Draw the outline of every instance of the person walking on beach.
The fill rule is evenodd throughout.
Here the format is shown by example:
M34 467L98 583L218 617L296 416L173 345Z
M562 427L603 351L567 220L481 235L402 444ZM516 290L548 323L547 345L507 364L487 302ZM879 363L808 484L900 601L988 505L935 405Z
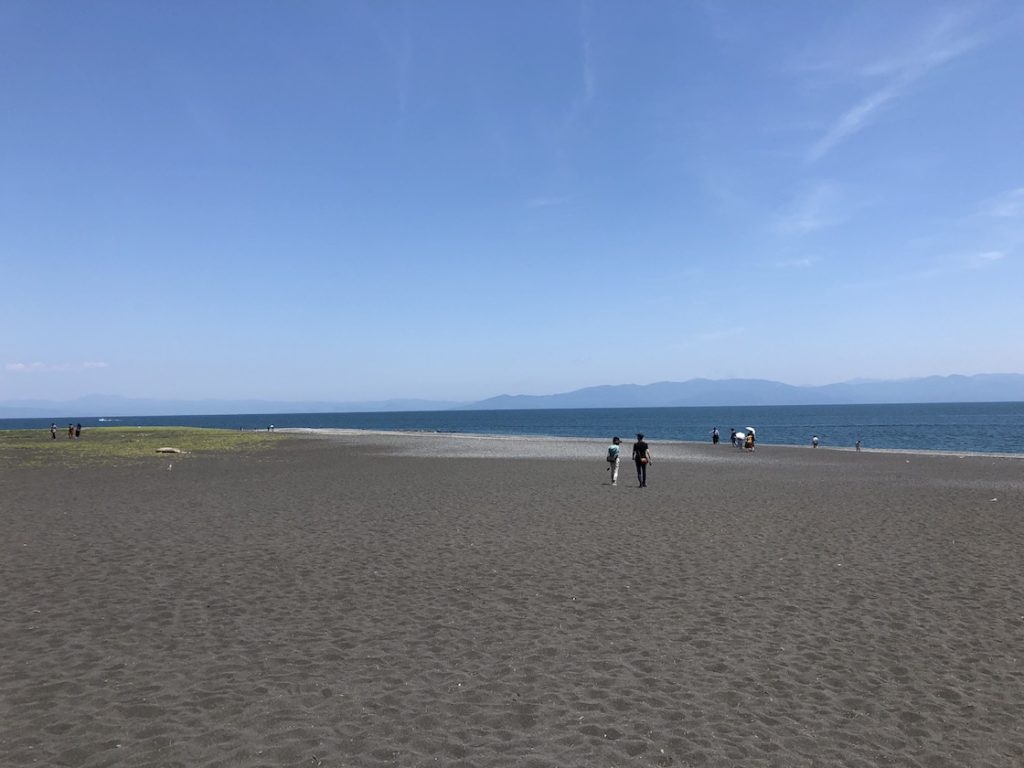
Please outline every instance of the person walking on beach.
M711 435L712 437L712 441L713 445L717 445L720 439L720 435L719 431L716 426L712 431Z
M51 438L56 441L57 435L57 426L55 423L51 423L50 434L51 432Z
M817 448L819 444L819 439L817 435L813 435L812 438L812 447Z
M73 440L74 436L74 427L72 423L68 423L68 438Z
M74 437L76 440L80 438L81 432L82 427L80 423L75 424Z
M620 464L620 445L621 441L619 436L612 437L612 442L607 451L607 455L608 469L611 473L611 485L616 487Z
M855 444L855 450L859 452L860 450L861 452L861 440L858 439Z
M731 428L731 442L734 447L736 446L736 433L737 435L735 428Z
M646 480L647 467L651 462L651 457L648 444L645 442L643 433L637 433L637 440L633 446L632 456L635 462L639 487L647 487Z

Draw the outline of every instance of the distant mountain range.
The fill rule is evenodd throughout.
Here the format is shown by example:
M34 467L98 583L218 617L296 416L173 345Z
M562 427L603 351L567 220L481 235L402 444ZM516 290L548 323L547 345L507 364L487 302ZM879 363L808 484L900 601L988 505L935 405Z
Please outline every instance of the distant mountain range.
M795 386L769 380L751 379L694 379L682 382L662 382L645 385L602 385L552 395L502 395L472 403L408 399L361 402L305 402L258 400L220 400L176 401L93 395L70 401L31 400L0 402L0 418L53 418L229 414L319 413L340 412L521 409L705 406L798 405L963 402L1024 402L1024 374L982 374L970 376L952 375L888 381L857 380L814 387Z
M985 402L1024 401L1024 374L982 374L970 376L956 375L885 381L858 380L820 386L796 386L768 380L752 379L728 379L724 380L694 379L683 382L662 382L645 385L609 385L589 387L565 393L539 396L521 395L503 395L474 403L465 407L475 409L522 409L569 408L716 406L860 404L884 403Z

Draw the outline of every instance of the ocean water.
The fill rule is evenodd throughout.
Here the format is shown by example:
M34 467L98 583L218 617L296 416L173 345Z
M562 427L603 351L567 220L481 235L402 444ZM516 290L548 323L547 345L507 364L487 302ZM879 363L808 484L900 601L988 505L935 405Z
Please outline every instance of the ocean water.
M629 441L641 430L653 444L659 440L710 441L710 430L717 426L726 441L731 428L755 427L759 444L809 445L813 434L819 436L821 447L852 448L859 439L864 449L897 449L921 451L985 452L1024 455L1024 403L982 403L729 407L703 407L346 413L150 416L102 418L67 415L50 419L0 419L0 429L37 429L47 433L52 421L65 428L69 422L81 423L86 430L97 426L184 426L237 429L265 429L272 424L279 428L335 428L487 434L609 438L616 434Z

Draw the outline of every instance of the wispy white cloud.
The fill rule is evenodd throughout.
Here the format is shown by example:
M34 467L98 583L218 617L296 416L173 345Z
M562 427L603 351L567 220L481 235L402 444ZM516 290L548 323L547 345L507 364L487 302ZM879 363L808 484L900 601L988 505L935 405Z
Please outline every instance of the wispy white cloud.
M896 98L902 88L894 84L885 87L871 94L846 112L835 122L821 138L812 145L806 156L811 163L819 160L847 138L862 130L879 110Z
M925 28L919 37L902 50L877 59L863 66L862 71L865 76L874 76L904 78L909 77L915 79L926 75L935 68L971 51L986 41L985 35L971 29L973 20L967 12L946 11Z
M1018 254L1024 246L1024 187L1018 187L982 201L975 210L960 223L971 232L975 242L983 244L967 262L971 267L978 268L988 266L995 262Z
M987 201L982 207L982 215L993 218L1002 219L1024 219L1024 187L1019 187Z
M14 373L29 373L44 369L45 365L41 362L27 363L16 362L5 364L5 370Z
M1008 252L1001 250L979 250L974 251L950 253L937 257L932 265L924 267L911 275L916 279L928 279L940 277L946 277L960 273L988 269L1008 258Z
M592 103L598 94L597 46L593 34L593 25L590 19L590 4L585 1L579 3L578 22L578 74L556 111L535 122L534 126L540 143L551 156L551 167L557 169L559 174L572 175L572 160L574 156L580 131L587 125L586 117Z
M884 80L832 122L820 139L812 144L806 156L809 162L818 161L847 139L868 127L881 111L898 100L917 82L939 67L975 49L984 42L984 37L970 29L968 18L961 14L948 13L940 17L899 54L881 56L873 62L854 66L845 74L856 79Z
M1008 257L1005 251L991 250L967 254L963 258L963 262L968 268L979 269L990 266Z
M899 271L884 269L871 274L866 274L860 279L842 283L838 286L846 290L863 290L879 288L889 289L899 285L917 286L935 280L949 281L976 271L990 269L999 269L998 265L1013 258L1013 254L1005 250L991 249L992 250L956 251L937 254L915 268L909 268ZM898 263L899 259L893 258L891 263Z
M843 195L839 186L831 182L822 181L816 183L800 193L790 206L776 216L775 227L780 233L802 235L840 224L846 217L841 207Z
M110 365L105 362L93 361L62 363L47 363L46 362L7 362L4 367L7 372L18 374L28 374L46 372L73 372L106 368Z

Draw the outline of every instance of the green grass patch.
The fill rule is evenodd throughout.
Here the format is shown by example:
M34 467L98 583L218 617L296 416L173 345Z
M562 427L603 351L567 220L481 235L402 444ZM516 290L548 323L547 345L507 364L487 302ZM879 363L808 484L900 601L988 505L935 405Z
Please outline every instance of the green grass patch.
M56 440L52 439L48 430L0 430L0 466L36 466L57 465L74 466L93 463L109 464L164 459L174 460L227 451L246 452L265 450L286 436L267 432L241 431L195 428L163 427L102 427L85 430L78 440L67 439L66 432L59 432ZM178 448L183 454L160 454L156 449L165 447Z

